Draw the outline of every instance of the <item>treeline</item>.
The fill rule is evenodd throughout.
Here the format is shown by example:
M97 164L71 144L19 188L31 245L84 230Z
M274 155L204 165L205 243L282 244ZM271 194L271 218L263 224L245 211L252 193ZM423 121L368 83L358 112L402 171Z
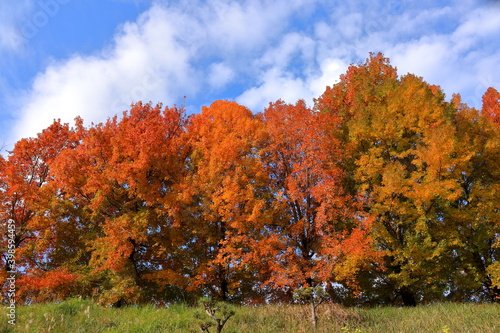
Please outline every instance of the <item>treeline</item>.
M290 105L278 100L258 115L232 101L218 101L189 117L183 108L137 103L121 117L87 126L78 118L73 126L56 121L35 138L20 140L6 158L0 158L0 192L3 252L1 277L5 294L14 258L16 267L16 296L19 302L32 303L59 300L80 295L108 304L189 302L203 295L237 303L293 302L293 291L304 286L323 287L333 300L344 304L414 304L438 301L498 301L500 296L500 216L500 94L490 87L484 95L482 111L464 105L456 94L447 102L441 89L413 75L400 76L382 54L372 54L364 64L351 65L336 85L328 88L311 109L302 101ZM15 231L9 230L9 220L14 222Z

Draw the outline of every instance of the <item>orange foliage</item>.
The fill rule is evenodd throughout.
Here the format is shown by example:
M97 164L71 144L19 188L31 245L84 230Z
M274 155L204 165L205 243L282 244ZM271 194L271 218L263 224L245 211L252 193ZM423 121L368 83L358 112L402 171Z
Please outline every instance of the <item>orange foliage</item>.
M31 274L23 275L16 283L18 287L18 293L25 302L42 302L62 300L70 296L74 293L72 284L79 278L79 275L69 272L66 268L58 269L46 272L42 272L40 271L35 274Z
M482 113L489 119L498 125L500 124L500 94L497 90L490 86L485 93L482 98L483 105L482 108Z
M8 249L7 221L12 220L20 299L26 302L44 302L79 295L98 298L100 304L188 301L204 295L247 304L274 301L290 301L294 288L324 286L338 297L358 296L363 303L391 302L409 305L437 299L499 299L499 233L500 94L492 87L483 96L482 113L468 106L455 94L449 103L440 88L410 74L401 77L381 53L371 55L364 64L351 65L337 84L327 88L311 110L303 100L291 105L278 100L257 116L244 106L228 101L217 101L188 118L183 108L137 103L121 116L87 126L77 117L74 127L56 121L34 138L20 140L6 158L0 156L0 190L1 248ZM8 252L4 252L0 263L7 268ZM6 283L6 268L0 274L0 282Z
M266 228L268 235L257 243L256 258L265 264L266 274L270 277L264 282L264 286L288 290L307 285L314 286L321 283L352 279L361 265L372 257L368 232L370 228L368 221L360 211L356 217L357 208L350 197L343 192L342 183L344 176L339 164L342 154L339 141L335 137L338 120L330 114L319 113L307 108L303 100L292 106L279 101L270 105L262 115L269 138L268 142L262 154L270 180L270 187L274 197L272 206L276 209L274 218ZM359 261L351 261L355 254Z

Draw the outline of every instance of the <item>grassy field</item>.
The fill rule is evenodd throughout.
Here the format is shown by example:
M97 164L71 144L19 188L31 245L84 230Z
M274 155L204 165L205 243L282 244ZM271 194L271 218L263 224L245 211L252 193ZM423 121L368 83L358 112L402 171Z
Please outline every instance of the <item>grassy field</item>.
M151 306L144 306L120 308L103 308L89 301L74 299L62 303L18 307L16 326L9 325L5 319L0 322L0 332L27 332L32 333L53 332L70 333L85 332L117 332L121 333L160 332L201 332L194 314L201 310L181 305L175 305L168 308L159 309ZM496 333L500 332L500 304L455 304L451 303L411 308L401 308L389 307L366 309L354 309L326 304L319 306L319 324L316 332L330 332L353 333L376 332L388 333L393 332L467 332ZM313 332L307 307L296 305L255 307L235 307L235 315L229 319L222 333L261 332Z

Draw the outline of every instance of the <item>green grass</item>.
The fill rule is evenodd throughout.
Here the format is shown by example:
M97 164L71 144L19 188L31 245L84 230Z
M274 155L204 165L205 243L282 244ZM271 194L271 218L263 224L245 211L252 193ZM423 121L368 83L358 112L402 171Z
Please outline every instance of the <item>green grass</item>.
M64 333L110 332L129 333L152 332L200 332L194 315L197 309L182 305L174 305L168 308L159 309L152 306L127 307L119 309L101 307L90 301L76 299L72 299L61 303L41 305L23 306L17 308L17 321L15 326L9 325L5 319L0 322L0 332L59 332ZM462 333L469 332L500 332L500 304L462 304L448 303L410 308L382 307L369 309L345 308L335 305L322 304L319 309L319 326L317 332L361 333L368 332L434 332ZM293 305L269 305L257 307L235 307L236 314L228 322L223 333L260 332L312 332L308 307Z

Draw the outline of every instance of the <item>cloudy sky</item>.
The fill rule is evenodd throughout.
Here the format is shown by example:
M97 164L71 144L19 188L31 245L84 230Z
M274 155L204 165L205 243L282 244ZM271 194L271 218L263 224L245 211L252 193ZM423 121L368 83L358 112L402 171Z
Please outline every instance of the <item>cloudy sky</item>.
M332 85L351 63L364 62L370 52L383 52L398 69L399 74L416 73L430 83L440 85L450 99L452 93L460 93L467 104L480 108L482 94L489 85L500 89L500 0L462 0L450 1L428 0L413 1L379 0L370 1L304 0L271 0L215 1L118 0L0 0L0 147L11 148L18 139L35 135L57 118L72 124L75 116L81 116L87 124L101 122L110 116L121 113L137 100L159 102L169 106L185 104L190 113L198 113L202 105L209 105L217 99L235 100L256 112L261 111L270 102L281 98L289 103L303 98L309 104L322 93L327 85Z

